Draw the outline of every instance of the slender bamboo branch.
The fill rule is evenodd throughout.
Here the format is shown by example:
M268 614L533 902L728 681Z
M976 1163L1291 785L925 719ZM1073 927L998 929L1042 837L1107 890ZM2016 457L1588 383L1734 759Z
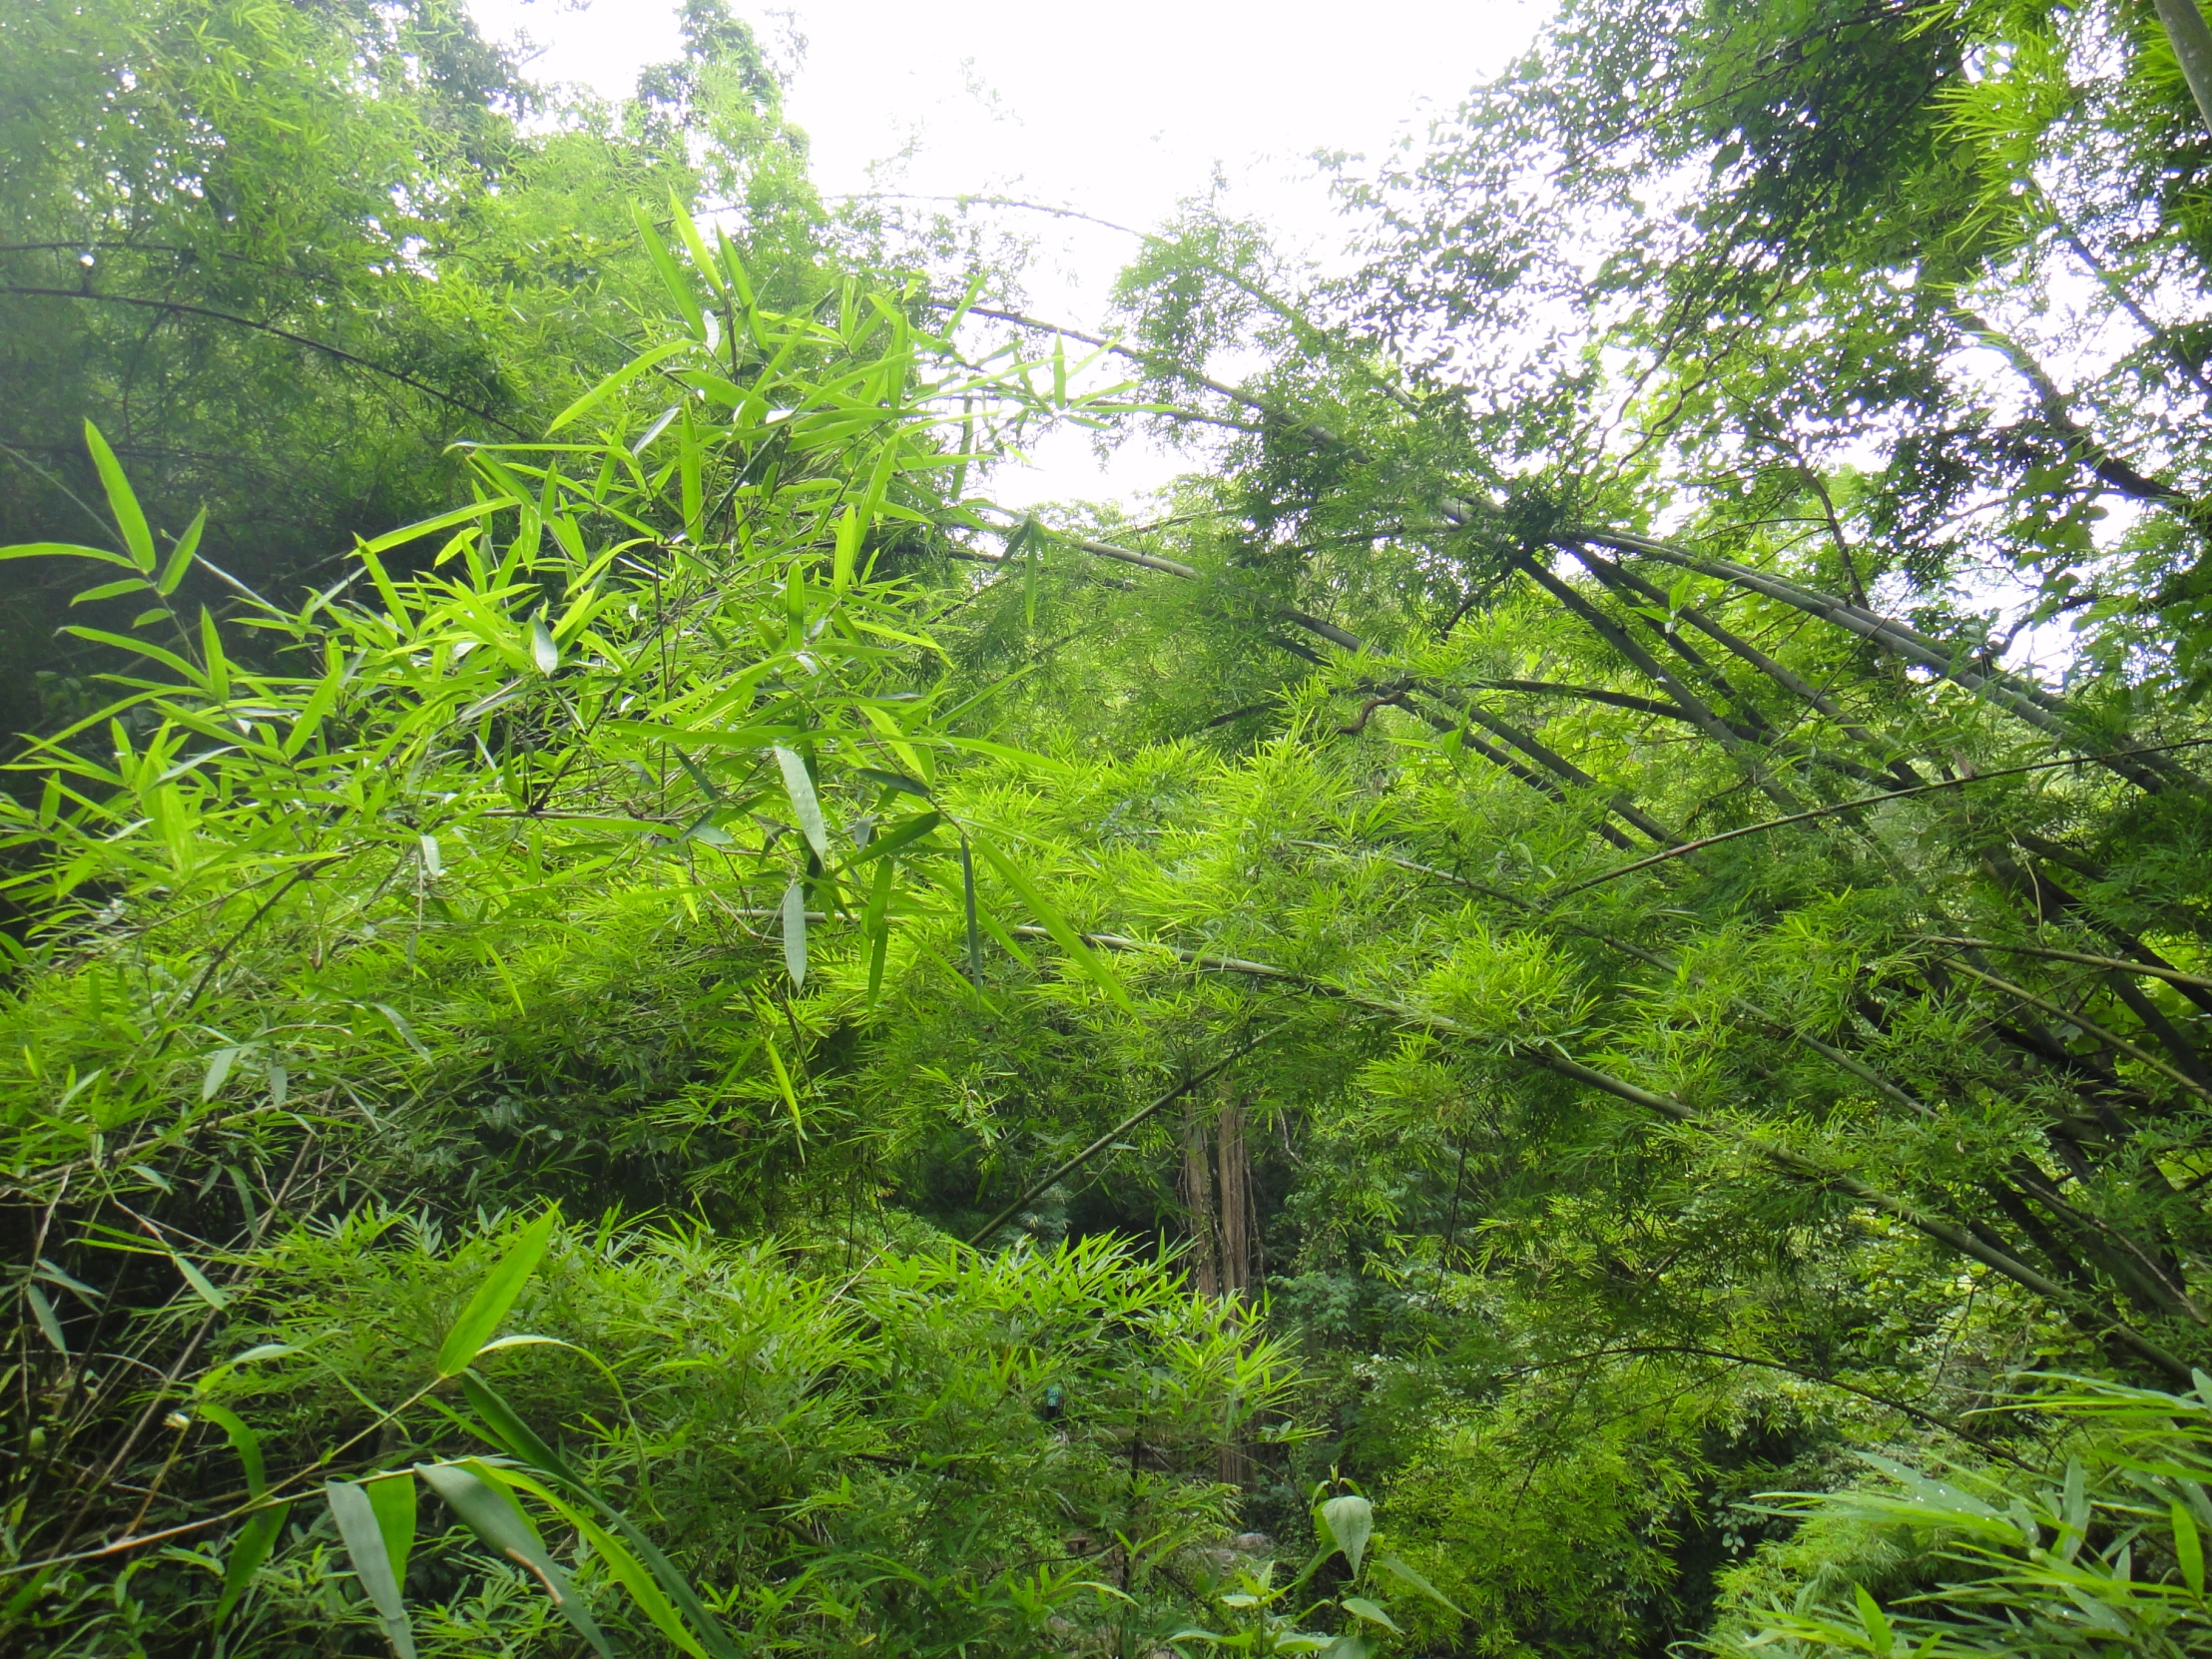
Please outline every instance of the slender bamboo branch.
M2044 957L2122 972L2156 977L2177 985L2212 990L2212 980L2163 965L2152 965L2110 957L2040 946L2016 944L1962 936L1927 935L1920 942L1969 949L1990 950Z
M1507 1045L1505 1053L1726 1142L1790 1176L1858 1201L1986 1266L2062 1310L2090 1316L2080 1295L2019 1260L2012 1252L1911 1202L1770 1141L1721 1128L1689 1104L1577 1061L1554 1047L1530 1042ZM1392 1016L1446 1034L1483 1041L1482 1035L1449 1018L1388 999L1369 996L1273 965L1188 951L1107 934L1087 934L1084 942L1103 949L1162 950L1204 971L1251 974ZM2192 1376L2188 1364L2105 1310L2093 1310L2109 1339L2177 1381ZM1145 1116L1169 1103L1165 1098L1145 1110Z
M975 1232L968 1241L971 1247L980 1247L983 1241L1028 1203L1109 1146L1276 1035L1283 1028L1278 1025L1248 1040L1218 1061L1196 1073L1122 1121L1027 1188Z
M2212 743L2212 738L2201 738L2111 752L2108 756L2071 758L1989 771L1860 798L1746 826L1691 841L1560 889L1557 899L1649 867L1717 844L1801 822L1851 812L1890 801L1901 800L1986 781L2085 765L2092 761L2167 754Z
M522 440L530 435L500 417L403 370L395 369L274 324L205 306L178 301L69 289L0 283L0 293L117 304L183 315L197 315L264 332L387 378L469 414Z
M2124 1055L2152 1068L2187 1091L2212 1103L2212 1091L2178 1069L2124 1038L2077 1012L2070 1011L2013 983L1975 968L1961 961L1953 961L1951 965L1956 970L2080 1030Z

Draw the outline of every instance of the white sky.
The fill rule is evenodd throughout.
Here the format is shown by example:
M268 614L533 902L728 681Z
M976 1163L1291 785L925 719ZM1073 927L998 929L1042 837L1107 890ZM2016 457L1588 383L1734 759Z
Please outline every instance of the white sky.
M788 58L794 34L807 42L788 107L812 140L816 182L827 195L888 189L927 195L998 194L1069 207L1140 229L1156 226L1185 197L1205 192L1218 165L1231 184L1230 206L1266 219L1288 250L1327 252L1340 232L1309 157L1319 149L1377 153L1504 65L1527 44L1548 7L1543 0L1372 0L1357 6L1245 0L1123 0L1112 7L988 0L921 6L910 0L786 0L770 9L734 0L770 49ZM629 95L639 67L679 55L673 7L664 0L595 0L576 10L552 0L470 0L479 25L496 40L524 30L547 51L531 67L536 78L588 86L609 99ZM1134 245L1113 234L1020 214L1012 222L1041 238L1041 262L1029 279L1033 308L1079 326L1099 321L1109 281ZM1160 484L1177 469L1172 458L1130 444L1102 472L1082 434L1067 431L1039 446L1027 476L998 476L995 491L1011 506L1037 499L1128 495ZM911 147L910 159L870 178L870 167Z

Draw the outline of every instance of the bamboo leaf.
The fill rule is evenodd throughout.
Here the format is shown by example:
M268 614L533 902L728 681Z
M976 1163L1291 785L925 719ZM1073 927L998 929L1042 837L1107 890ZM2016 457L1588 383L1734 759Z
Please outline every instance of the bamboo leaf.
M243 1465L250 1497L259 1499L267 1490L266 1465L258 1435L236 1412L218 1403L204 1400L198 1408L201 1415L222 1427Z
M1384 1555L1378 1558L1376 1566L1395 1577L1408 1586L1464 1620L1470 1616L1448 1599L1425 1577L1395 1555Z
M212 1619L213 1626L220 1628L246 1591L254 1574L267 1558L289 1512L290 1505L286 1503L256 1511L247 1520L235 1538L225 1565L223 1589Z
M133 565L143 573L153 573L157 562L156 548L147 520L123 469L104 437L90 419L84 422L84 432L111 509Z
M488 1547L534 1574L556 1607L603 1659L614 1659L614 1651L567 1573L555 1562L525 1512L507 1490L487 1477L491 1471L472 1461L466 1464L417 1464L414 1469Z
M414 1478L410 1470L369 1478L361 1483L368 1500L396 1582L403 1593L407 1566L417 1529L418 1512Z
M895 864L890 858L882 858L877 864L863 918L863 935L869 949L865 1000L871 1008L878 998L887 954L888 925L887 907L895 876Z
M358 550L373 554L379 554L448 527L524 504L516 496L506 495L477 502L408 524L361 543Z
M961 873L966 952L971 983L980 991L983 987L983 976L977 896L971 845L968 836L962 833L959 843L959 858Z
M469 1367L513 1306L549 1244L558 1219L558 1207L550 1207L518 1234L500 1261L482 1281L440 1346L436 1363L439 1377L457 1377Z
M151 590L154 585L143 578L133 577L108 582L80 592L73 596L69 602L72 607L82 604L93 603L131 593Z
M372 1604L398 1659L414 1659L415 1646L401 1591L400 1568L393 1562L377 1512L364 1486L350 1481L330 1480L325 1482L325 1495L341 1542L352 1564L355 1575ZM411 1476L401 1476L409 1490L409 1524L412 1519ZM389 1480L379 1483L388 1486L397 1482Z
M37 557L72 557L89 559L127 569L138 568L128 556L108 550L76 544L53 542L37 542L0 546L0 562Z
M777 744L773 751L782 772L791 806L805 837L818 856L827 859L830 851L828 833L813 780L802 757L789 748Z
M181 1275L196 1294L211 1308L219 1312L227 1310L231 1304L229 1296L209 1280L199 1267L182 1255L173 1251L170 1256Z
M202 508L178 542L156 585L160 594L166 597L175 593L192 565L207 522L207 510Z
M680 352L694 348L692 341L671 341L643 352L609 375L559 413L547 427L549 433L558 431L611 396L631 380Z
M35 1321L42 1335L53 1349L66 1359L70 1354L63 1329L49 1299L38 1286L26 1283L25 1292Z
M782 941L787 970L795 986L804 987L808 969L808 941L804 883L796 879L788 884L782 899Z
M1116 977L1100 961L1071 926L1014 863L986 841L974 843L994 869L1009 884L1061 948L1093 979L1116 1005L1134 1015L1136 1007Z
M2201 1540L2194 1518L2183 1503L2175 1501L2170 1504L2170 1522L2174 1536L2175 1555L2184 1581L2193 1595L2202 1598L2205 1590L2204 1558Z
M698 300L681 269L642 210L632 207L632 217L646 252L671 299L676 303L695 339L704 341L708 338L705 320Z
M642 1532L573 1471L561 1456L530 1427L489 1382L471 1371L462 1378L464 1394L496 1441L505 1450L547 1474L593 1505L609 1526L621 1534L648 1565L664 1591L693 1624L716 1659L739 1659L737 1649L721 1626L699 1600L688 1580Z

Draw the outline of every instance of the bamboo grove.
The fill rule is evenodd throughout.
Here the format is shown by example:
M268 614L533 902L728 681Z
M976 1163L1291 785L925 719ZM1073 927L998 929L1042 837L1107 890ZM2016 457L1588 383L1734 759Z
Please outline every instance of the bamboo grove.
M8 194L7 304L68 304L76 352L25 353L1 553L36 672L5 799L9 1287L0 1645L50 1654L964 1654L2203 1653L2212 1338L2205 557L2206 128L2176 7L1811 2L1564 7L1525 60L1395 154L1336 167L1355 263L1318 276L1215 200L1134 243L1110 332L1073 329L1023 298L1016 203L828 212L749 29L692 0L686 51L618 111L546 105L452 13L86 7L71 25L108 66L97 190ZM1189 470L1153 501L1006 511L993 482L1037 434L1064 425L1179 444ZM223 171L371 95L377 119L292 180L292 230L233 214ZM279 420L206 388L302 360ZM364 232L349 192L405 175L412 218ZM195 122L224 131L204 188L163 196ZM124 371L107 300L172 308ZM358 431L367 397L404 399L420 429ZM94 275L64 295L38 263L84 248ZM238 263L222 305L164 281ZM294 512L265 469L317 456Z

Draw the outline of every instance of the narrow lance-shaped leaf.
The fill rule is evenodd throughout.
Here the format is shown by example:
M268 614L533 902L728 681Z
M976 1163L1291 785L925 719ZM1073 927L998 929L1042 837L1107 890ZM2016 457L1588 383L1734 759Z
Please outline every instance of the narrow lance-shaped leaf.
M772 1035L764 1034L764 1047L774 1076L792 1117L799 1139L805 1140L804 1119L794 1083Z
M156 585L159 593L165 597L175 593L191 566L204 533L207 520L207 511L204 507L194 518L183 537L179 540Z
M157 560L157 553L151 530L123 468L102 434L90 419L84 422L85 436L118 528L134 566L142 572L153 573Z
M1060 947L1091 977L1117 1006L1134 1015L1136 1007L1116 977L1107 969L1060 913L1045 900L1041 892L1011 860L985 841L977 841L977 847L999 875L1007 881Z
M1395 1555L1383 1555L1377 1559L1376 1566L1463 1619L1469 1616L1440 1592L1428 1579Z
M233 1543L225 1565L223 1589L212 1618L213 1625L220 1628L243 1596L254 1574L267 1559L289 1512L290 1505L286 1503L255 1511L242 1526Z
M709 1650L686 1628L671 1599L625 1542L537 1479L517 1470L487 1466L487 1472L508 1486L531 1494L584 1536L610 1572L657 1627L691 1659L710 1659Z
M959 859L961 868L966 950L971 983L980 991L983 986L983 976L977 894L971 847L968 836L962 833L959 845Z
M507 1490L488 1479L481 1465L447 1464L417 1464L416 1471L488 1547L534 1574L566 1619L604 1659L614 1659L614 1651L568 1574L556 1563L524 1511Z
M508 1313L548 1245L559 1216L557 1207L549 1207L538 1219L522 1230L501 1260L480 1285L444 1339L436 1359L440 1377L456 1377L466 1370Z
M805 883L796 879L788 884L782 899L782 940L787 969L795 986L804 986L808 969L808 949Z
M872 1008L879 995L887 953L888 926L887 907L895 876L895 863L887 856L878 862L863 917L863 933L868 950L866 1002Z
M703 341L707 338L705 320L697 298L683 272L643 211L634 207L632 211L634 221L645 249L671 299L677 304L694 338Z
M471 1371L461 1379L465 1396L491 1437L504 1450L547 1474L590 1503L616 1532L629 1542L673 1601L689 1618L716 1659L738 1659L737 1649L721 1626L700 1601L690 1583L657 1546L570 1467L562 1456L529 1426L489 1382Z
M813 780L802 757L790 749L780 745L772 747L780 767L794 814L807 840L818 856L827 859L829 855L829 837Z
M393 1561L376 1511L365 1488L351 1481L331 1480L325 1482L325 1495L339 1535L361 1586L375 1610L398 1659L414 1659L415 1645L403 1599L399 1570ZM403 1477L411 1488L411 1476Z
M258 1499L266 1490L266 1471L264 1458L258 1435L244 1420L228 1407L212 1402L203 1402L199 1408L200 1415L222 1427L238 1455L244 1468L249 1495Z

